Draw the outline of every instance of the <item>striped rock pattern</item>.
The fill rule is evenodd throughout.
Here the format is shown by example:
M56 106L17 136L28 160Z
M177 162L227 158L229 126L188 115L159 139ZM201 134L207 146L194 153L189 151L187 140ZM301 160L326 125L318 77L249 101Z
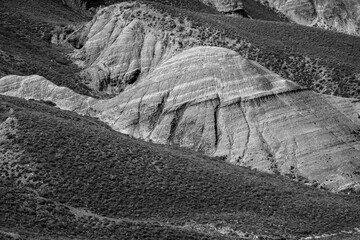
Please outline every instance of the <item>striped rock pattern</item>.
M3 93L9 96L20 97L28 99L37 99L48 100L54 102L59 107L64 110L77 111L82 112L82 114L86 114L86 110L90 108L90 106L95 99L85 96L76 93L68 88L64 87L59 87L43 77L37 75L25 76L8 75L0 79L0 93Z
M67 109L72 109L80 113L95 116L108 123L113 129L146 140L166 144L175 144L201 151L213 156L226 156L229 161L235 164L253 167L266 172L279 172L297 178L306 177L310 182L316 182L335 191L360 188L360 120L358 116L360 112L360 101L322 95L302 88L290 81L286 80L271 72L254 62L245 59L231 50L214 47L195 47L181 53L164 62L143 78L114 98L106 100L97 100L81 96L53 86L40 77L21 78L12 76L0 80L0 92L9 95L28 98L38 98L55 102L62 108L65 103ZM16 84L12 83L11 78L15 79ZM33 93L35 89L39 89L37 94Z
M158 12L142 4L125 2L101 9L91 21L81 29L69 37L68 41L78 48L72 56L74 60L79 66L83 68L81 75L87 84L93 89L109 93L118 93L124 90L127 86L132 84L137 81L139 77L147 75L147 73L165 59L167 59L184 48L192 46L197 31L188 26Z
M354 35L360 35L360 2L356 0L257 0L266 4L288 16L292 20L303 25L320 27L326 29L342 32Z

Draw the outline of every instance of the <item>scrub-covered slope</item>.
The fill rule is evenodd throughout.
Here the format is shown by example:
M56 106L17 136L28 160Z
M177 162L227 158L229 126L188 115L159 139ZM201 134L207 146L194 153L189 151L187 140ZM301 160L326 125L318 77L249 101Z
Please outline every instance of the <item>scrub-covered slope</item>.
M89 21L90 19L64 5L61 0L34 0L30 1L24 0L1 0L0 6L0 77L5 76L10 74L25 75L37 74L45 77L58 85L66 86L74 90L83 94L89 94L89 90L79 81L76 75L80 70L76 65L71 62L67 56L72 49L68 47L52 44L52 42L56 43L57 39L53 38L54 32L72 32L77 25Z
M278 175L271 175L239 167L186 150L166 147L133 139L112 130L97 120L54 108L45 104L10 97L0 96L1 109L0 136L0 167L1 171L0 180L0 231L24 236L29 235L36 239L40 236L49 238L92 239L106 238L123 239L143 238L148 239L237 239L257 236L268 237L272 239L296 239L314 234L334 233L360 226L360 207L357 198L341 195L336 195L297 183Z
M360 123L359 119L360 105L358 100L334 97L318 94L304 88L273 73L256 63L245 59L235 52L224 48L208 47L195 47L174 56L161 64L117 96L107 100L99 100L79 95L68 89L59 87L39 76L24 77L10 76L0 79L0 92L12 96L49 100L56 103L59 107L98 117L116 130L138 138L165 144L176 144L194 149L210 155L226 157L230 161L237 164L253 167L266 172L279 172L298 179L305 178L315 185L319 184L335 191L358 189L360 181L358 170L360 166L360 141L359 137Z

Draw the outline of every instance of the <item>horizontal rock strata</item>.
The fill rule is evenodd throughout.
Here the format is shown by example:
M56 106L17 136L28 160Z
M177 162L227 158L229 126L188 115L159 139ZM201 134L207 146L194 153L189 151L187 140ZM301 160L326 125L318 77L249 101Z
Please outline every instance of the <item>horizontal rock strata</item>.
M292 20L300 24L310 26L314 26L346 33L354 35L360 35L360 2L356 0L284 0L259 0L260 2L265 3L289 17Z
M224 156L232 163L255 168L268 172L278 172L297 178L320 184L336 191L352 188L356 189L360 187L359 169L360 165L360 104L358 100L321 95L300 87L292 82L282 78L254 62L244 59L234 51L215 47L196 47L185 51L165 61L119 95L109 100L98 100L78 95L69 90L54 86L41 77L23 77L9 76L0 80L0 93L27 98L35 98L53 101L63 108L75 110L80 113L95 116L106 122L115 130L149 141L166 144L176 144L197 150L213 156Z

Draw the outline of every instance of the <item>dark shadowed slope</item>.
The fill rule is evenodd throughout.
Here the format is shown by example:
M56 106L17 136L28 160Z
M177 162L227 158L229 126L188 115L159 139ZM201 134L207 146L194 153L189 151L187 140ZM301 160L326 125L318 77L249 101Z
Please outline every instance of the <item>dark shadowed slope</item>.
M60 31L64 30L71 32L75 29L77 25L89 19L77 12L62 4L60 0L34 0L30 1L20 0L1 0L0 6L0 76L12 74L26 75L33 74L39 74L47 77L56 84L70 87L78 92L85 94L89 93L86 88L77 82L75 75L80 69L70 61L66 55L70 52L70 48L57 45L51 43L52 37L55 30Z
M1 214L3 214L0 219L0 239L5 240L21 239L42 240L69 239L158 239L191 240L202 239L200 240L230 239L215 232L211 234L202 233L190 228L184 228L162 223L157 221L135 221L125 218L109 218L80 209L75 208L44 198L40 197L30 189L17 187L8 183L0 185L0 198Z
M0 152L1 176L0 221L1 231L24 232L71 236L76 235L92 238L121 234L116 229L120 222L120 229L128 233L123 239L130 239L135 234L145 234L150 239L159 239L151 235L155 228L160 237L180 235L179 239L189 239L185 236L193 234L194 239L210 238L228 230L223 236L229 237L237 231L238 238L243 232L272 236L276 239L297 237L328 232L335 232L360 226L360 206L357 198L332 194L299 184L276 175L270 175L238 167L182 149L170 148L133 139L113 131L97 120L54 108L42 103L1 96ZM101 216L115 218L105 220ZM161 235L164 230L167 235Z
M288 22L287 18L275 12L269 8L253 0L241 0L244 9L249 16L250 18L258 20L272 21L281 22Z

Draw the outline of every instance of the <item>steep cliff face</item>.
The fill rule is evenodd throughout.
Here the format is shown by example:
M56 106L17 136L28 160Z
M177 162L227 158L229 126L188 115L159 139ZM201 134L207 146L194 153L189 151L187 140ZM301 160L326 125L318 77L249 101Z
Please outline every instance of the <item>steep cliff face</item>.
M292 20L303 25L320 27L326 29L347 33L347 34L360 35L360 2L356 0L291 0L259 0L262 2L285 14Z
M294 178L306 178L311 182L318 183L337 191L350 188L359 188L360 148L360 122L358 118L360 111L359 101L316 94L276 75L256 63L243 58L235 52L226 49L213 47L196 47L185 51L165 61L151 71L146 77L142 77L133 85L116 97L108 100L98 100L78 95L67 89L57 87L40 77L23 77L9 76L0 80L0 92L7 95L54 101L59 107L98 117L116 130L145 140L166 144L176 144L194 149L215 156L225 156L231 163L254 167L265 172L278 172L289 175Z

